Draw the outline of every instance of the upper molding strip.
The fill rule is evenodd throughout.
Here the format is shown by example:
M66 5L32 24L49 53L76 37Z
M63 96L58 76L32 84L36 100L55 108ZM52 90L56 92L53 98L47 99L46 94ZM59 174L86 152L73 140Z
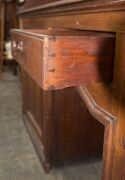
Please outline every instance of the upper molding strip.
M121 10L125 10L125 0L83 0L59 0L61 1L56 1L45 4L43 4L39 2L39 5L32 6L30 5L28 7L28 2L30 3L30 1L25 2L27 3L19 10L18 14L22 15L25 14L30 14L35 13L32 15L41 14L54 14L54 15L62 13L65 14L85 13L91 12L95 12L112 11Z

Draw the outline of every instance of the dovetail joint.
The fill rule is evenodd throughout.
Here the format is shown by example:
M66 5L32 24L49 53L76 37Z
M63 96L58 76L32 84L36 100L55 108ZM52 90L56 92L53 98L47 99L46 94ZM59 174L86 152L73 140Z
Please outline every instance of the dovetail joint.
M53 58L57 55L54 53L50 53L48 56L52 58Z
M55 68L51 69L47 71L51 72L55 73Z
M49 40L55 42L56 42L56 36L49 36Z

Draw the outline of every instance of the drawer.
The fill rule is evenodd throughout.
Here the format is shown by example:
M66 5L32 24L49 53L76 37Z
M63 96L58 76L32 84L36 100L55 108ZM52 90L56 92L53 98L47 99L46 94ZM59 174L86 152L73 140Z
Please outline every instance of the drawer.
M57 30L50 29L46 30L12 30L11 34L12 44L12 50L14 58L27 73L45 90L60 89L73 86L86 85L96 83L111 82L113 77L114 52L115 46L115 38L114 34L107 33L86 31L68 30Z

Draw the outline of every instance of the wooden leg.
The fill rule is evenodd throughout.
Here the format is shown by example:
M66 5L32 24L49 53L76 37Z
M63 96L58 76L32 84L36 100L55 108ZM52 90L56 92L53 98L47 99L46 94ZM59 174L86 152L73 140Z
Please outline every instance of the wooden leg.
M94 117L98 120L105 125L104 147L103 152L103 172L102 179L105 180L125 180L125 33L117 33L116 38L116 52L115 56L114 75L112 87L110 88L105 85L100 86L96 85L93 85L93 87L87 87L88 92L89 90L90 95L89 95L84 87L80 87L79 89L80 93L87 105L89 110ZM94 102L93 100L90 96L94 97ZM113 119L111 115L111 113L113 115ZM108 118L105 117L107 116Z
M105 125L104 147L103 152L103 172L102 179L105 180L125 180L125 126L125 33L118 33L116 36L116 52L115 57L114 74L113 83L111 89L105 85L99 86L94 85L93 87L87 88L87 89L93 98L94 96L94 101L90 98L89 94L85 91L86 89L82 87L79 89L82 96L87 105L89 110L93 116L95 116L97 120L98 120ZM112 118L111 114L115 117L113 121L112 122ZM98 116L102 114L102 117ZM104 122L102 121L103 119L104 117ZM110 122L107 124L108 120ZM108 118L105 117L108 115Z
M114 71L114 80L113 87L115 91L113 98L112 109L112 113L115 115L116 119L116 123L114 139L114 143L113 154L114 158L113 159L113 163L111 171L111 176L110 180L124 180L125 178L124 167L125 169L125 33L118 33L116 39L116 55Z
M103 153L103 161L102 176L102 180L111 180L110 177L112 164L112 160L113 154L112 155L113 150L113 146L114 132L116 119L115 118L112 114L106 111L103 106L104 104L104 100L102 100L103 99L101 95L100 97L99 95L99 100L100 98L101 96L102 104L99 104L98 100L93 97L93 94L94 90L92 87L90 92L90 88L84 87L79 87L78 90L80 94L81 97L85 103L91 114L91 115L95 117L97 121L104 125L105 129L104 134ZM108 94L105 92L101 90L104 88L100 87L96 87L96 91L95 91L97 95L100 94L102 94L104 97L105 100L107 97L107 106L109 103ZM91 141L90 142L91 144Z

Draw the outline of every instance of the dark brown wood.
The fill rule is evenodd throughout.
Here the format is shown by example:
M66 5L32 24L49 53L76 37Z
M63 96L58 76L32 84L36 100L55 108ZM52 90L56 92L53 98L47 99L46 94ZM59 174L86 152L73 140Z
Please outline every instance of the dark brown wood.
M98 12L113 11L120 10L124 10L125 8L125 0L119 1L121 0L92 0L94 1L90 0L52 0L42 1L36 0L37 1L29 0L31 1L26 1L24 5L20 10L19 13L21 15L25 14L25 16L27 15L31 15L46 14L48 17L48 14L57 14L55 15L64 14L72 14L83 13Z
M115 37L113 34L100 32L78 31L63 30L37 30L36 31L16 30L12 31L12 44L13 56L18 62L39 85L45 90L59 89L68 87L81 85L85 85L102 82L107 83L112 81L113 69L114 56L115 44Z
M125 34L124 32L122 33L117 33L116 40L116 56L115 60L114 79L113 86L114 90L111 107L112 112L115 116L117 120L117 123L115 129L114 141L113 162L111 174L111 180L115 180L119 179L124 180L125 178L124 167L125 169L125 148L124 144L125 138L125 121L124 123L125 115L125 93L124 95L125 89L125 81L124 70L125 64L124 60L125 56L124 54L125 42Z
M54 120L54 127L52 128L52 124L50 123L51 128L58 130L58 136L56 136L56 148L53 154L54 155L58 154L58 158L60 156L63 160L67 157L79 157L72 155L75 153L70 149L72 144L67 147L64 143L70 140L74 131L76 137L74 149L80 146L77 144L80 130L69 130L66 124L71 122L68 118L70 114L70 118L77 121L76 115L72 115L71 111L76 113L79 118L79 111L83 113L79 123L82 128L81 121L85 122L83 130L83 138L81 135L80 139L87 137L87 133L85 127L94 128L94 131L90 130L90 136L92 135L87 144L91 145L93 141L94 137L98 139L99 134L101 134L101 138L96 146L98 152L102 152L98 149L103 143L103 159L102 180L125 180L125 175L124 171L125 165L124 160L125 152L124 150L125 146L124 133L125 129L124 116L124 100L125 102L124 93L125 90L124 85L124 61L125 37L124 33L125 29L125 11L124 13L125 5L125 1L115 0L103 0L83 1L75 4L71 3L63 5L58 2L58 6L54 8L52 2L44 4L40 1L36 1L34 8L31 0L22 7L19 13L20 15L20 28L25 29L29 29L58 28L66 28L84 30L98 31L113 32L117 33L116 44L116 56L115 60L113 84L96 84L85 86L79 86L76 92L74 88L69 88L63 90L54 91L51 95L51 99L49 95L45 96L44 104L48 98L53 101L49 102L49 108L45 106L44 111L44 118L47 111L51 117L51 114ZM78 102L81 102L83 106L77 104L68 111L70 113L66 113L68 116L64 115L66 110L65 105L63 107L61 102L65 102L65 97L68 99L76 100L72 94L71 91L75 91ZM90 152L88 147L85 142L81 146L87 150L81 155L83 156L85 152ZM91 119L93 115L95 122L101 124L93 126ZM61 153L61 157L57 152L61 152L62 148L64 153L67 152L65 157L63 153ZM53 142L54 134L52 130L52 139L48 142ZM61 117L64 117L64 124L61 124ZM25 107L27 102L24 101L23 107ZM68 129L70 134L69 138L67 133ZM29 101L33 105L33 99ZM46 123L50 122L47 117ZM68 89L70 90L67 97L67 93ZM60 93L64 92L64 97ZM74 151L80 154L80 149L79 151ZM79 96L80 93L82 100L82 102ZM65 133L66 133L66 138L63 137ZM26 92L22 94L25 97ZM67 107L70 104L67 101ZM89 111L86 111L86 105ZM67 150L64 152L64 146ZM37 87L36 83L33 87ZM34 112L34 108L30 111ZM62 145L58 144L62 141ZM123 31L122 34L118 32ZM59 116L60 121L57 120ZM65 132L63 135L63 133L64 128ZM27 81L31 83L31 80ZM102 141L104 136L104 142ZM47 139L45 139L46 143Z
M110 128L107 130L105 127L105 133L109 133L109 139L108 137L104 138L106 142L104 143L104 150L103 165L104 163L103 172L103 179L114 180L121 179L119 180L124 180L125 176L124 171L125 164L124 161L125 151L124 140L125 134L124 111L125 105L124 107L125 102L124 95L125 88L124 83L125 82L124 75L124 51L125 33L123 32L118 32L116 38L116 55L115 59L114 76L114 80L112 86L100 85L96 85L88 87L79 87L78 90L85 103L90 111L92 115L100 121L104 120L103 124L107 123L106 118L110 124ZM105 148L108 147L107 151ZM105 154L108 152L108 155Z
M125 11L115 11L111 12L109 11L107 12L97 12L84 14L84 13L75 14L67 15L62 15L64 14L57 16L53 15L39 16L37 18L34 16L27 17L22 17L20 21L20 25L22 21L23 23L23 27L24 25L25 29L32 29L30 28L37 29L51 27L64 28L68 28L85 30L102 31L113 32L117 32L123 30L125 30L124 20L125 18ZM90 22L89 20L91 20L91 24Z
M104 138L103 151L103 164L102 175L102 179L106 180L110 180L111 178L111 170L113 163L113 149L114 137L115 131L116 117L104 109L106 107L111 105L111 97L107 92L104 86L100 85L97 85L96 88L90 88L90 89L84 86L82 88L82 86L77 88L83 100L87 106L92 116L96 118L99 122L105 126ZM100 94L100 96L97 95L98 91ZM103 98L100 98L101 97Z
M85 159L98 158L102 156L103 141L104 133L104 126L102 125L91 116L80 97L75 88L68 88L64 90L50 91L44 91L28 76L26 72L22 70L22 79L23 101L23 113L25 117L24 120L27 125L30 132L31 137L39 155L43 165L46 171L51 167L68 162Z

